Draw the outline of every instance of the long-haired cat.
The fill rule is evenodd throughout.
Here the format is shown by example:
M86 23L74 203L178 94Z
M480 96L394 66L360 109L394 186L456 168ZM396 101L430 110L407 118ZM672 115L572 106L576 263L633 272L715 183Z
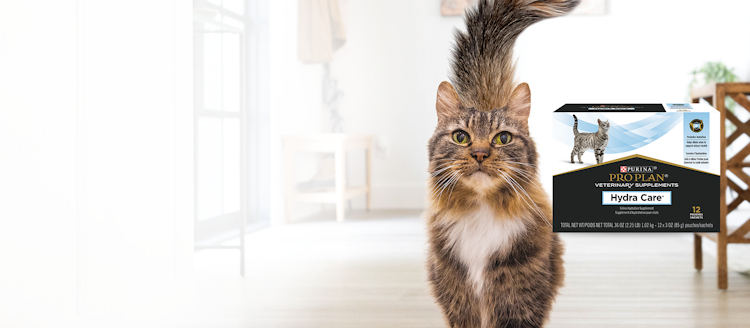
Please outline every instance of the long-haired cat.
M563 247L557 235L552 232L550 203L538 180L537 151L529 134L530 90L525 82L513 88L512 48L517 37L526 27L542 19L563 15L578 5L578 0L480 0L466 14L467 32L456 32L456 43L453 54L451 83L442 82L438 88L436 105L438 124L429 143L430 200L425 215L430 243L427 265L431 289L449 327L541 327L547 320L553 302L564 276L562 259Z
M579 164L583 164L581 157L586 150L593 149L594 151L597 164L601 164L603 161L603 156L607 146L608 145L609 135L608 131L610 126L609 120L605 121L598 120L597 118L598 128L597 132L591 133L580 133L578 130L578 118L573 114L574 122L573 128L574 138L574 147L571 153L571 163L574 163L574 156L577 155Z

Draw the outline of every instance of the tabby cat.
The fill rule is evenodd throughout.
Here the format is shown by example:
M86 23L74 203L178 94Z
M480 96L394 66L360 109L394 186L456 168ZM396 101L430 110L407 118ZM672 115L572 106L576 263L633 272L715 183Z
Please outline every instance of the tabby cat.
M534 142L529 134L530 90L528 84L523 83L514 88L512 51L516 38L525 28L542 19L564 15L578 5L578 0L479 0L466 14L467 31L456 33L456 43L453 53L451 82L442 82L438 88L436 105L438 124L429 142L430 200L425 214L429 240L427 267L431 291L442 311L448 326L456 328L517 327L542 327L547 320L555 297L564 277L562 257L564 250L558 235L552 232L550 202L538 179L538 156Z
M603 161L603 155L608 143L608 132L610 125L609 121L602 121L597 118L598 126L598 131L594 133L580 133L578 130L578 118L573 114L574 120L573 130L574 134L574 148L571 154L571 163L574 163L574 156L577 155L579 164L582 164L581 156L587 149L593 149L594 151L597 164L601 164Z

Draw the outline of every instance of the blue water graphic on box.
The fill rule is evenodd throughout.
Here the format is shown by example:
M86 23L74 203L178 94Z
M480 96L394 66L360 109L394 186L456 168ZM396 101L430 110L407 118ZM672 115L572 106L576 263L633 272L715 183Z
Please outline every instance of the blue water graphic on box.
M613 121L610 121L609 140L605 153L612 154L627 152L640 148L657 140L671 130L682 121L682 113L656 113L648 117L638 121L620 125ZM574 120L572 115L553 115L554 119L570 129L556 127L553 132L555 139L564 143L572 148L574 145L573 128ZM591 133L598 131L598 124L587 122L581 119L581 115L577 115L578 119L578 131L582 133ZM598 118L588 114L587 118ZM599 119L606 120L607 118L602 115ZM591 149L586 152L593 152Z

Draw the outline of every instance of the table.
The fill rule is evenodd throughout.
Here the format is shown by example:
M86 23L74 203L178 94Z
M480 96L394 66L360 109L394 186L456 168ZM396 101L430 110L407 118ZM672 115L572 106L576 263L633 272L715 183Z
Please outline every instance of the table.
M369 211L371 205L372 135L357 135L337 133L294 135L283 137L284 149L284 157L286 181L286 223L291 220L292 209L295 202L329 203L336 203L336 218L337 222L343 222L345 217L345 204L347 200L362 195L366 195L366 207ZM334 152L335 170L335 186L314 189L309 191L301 192L295 187L294 172L294 154L299 151L326 152ZM347 186L346 179L346 151L365 150L365 168L366 184L362 186Z

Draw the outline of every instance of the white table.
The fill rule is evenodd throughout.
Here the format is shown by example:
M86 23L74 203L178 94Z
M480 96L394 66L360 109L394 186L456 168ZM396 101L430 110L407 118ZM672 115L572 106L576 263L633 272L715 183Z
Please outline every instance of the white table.
M292 209L294 202L332 203L336 204L336 218L338 222L344 221L345 211L345 202L349 199L366 193L366 207L369 211L371 204L372 135L356 135L336 133L321 134L294 135L283 137L284 145L284 157L286 177L286 221L290 222ZM335 159L335 186L316 189L304 192L296 190L294 178L294 155L296 151L333 152ZM365 164L366 186L347 186L346 179L346 152L352 150L365 150Z

